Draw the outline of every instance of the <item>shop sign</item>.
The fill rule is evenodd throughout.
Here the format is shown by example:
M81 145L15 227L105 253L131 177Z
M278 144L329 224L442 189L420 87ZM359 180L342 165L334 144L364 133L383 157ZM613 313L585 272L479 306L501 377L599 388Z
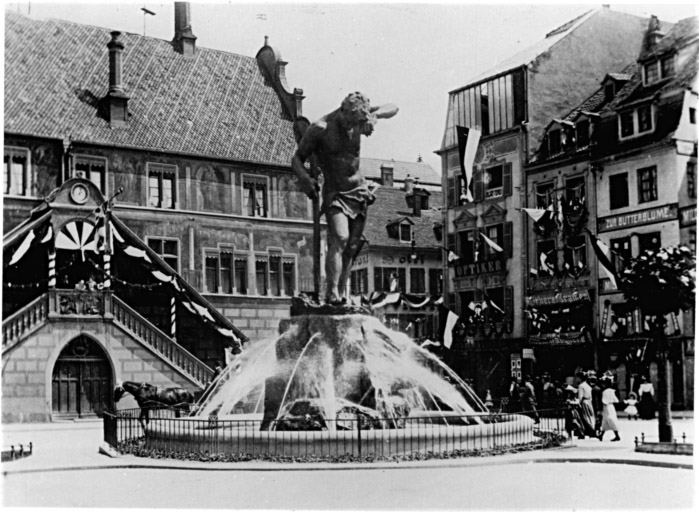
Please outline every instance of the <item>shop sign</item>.
M465 277L477 275L503 272L504 268L504 262L502 258L498 257L484 261L458 265L455 266L455 273L456 277Z
M680 226L683 227L695 225L697 221L697 205L687 207L680 209Z
M531 296L526 299L528 307L536 307L554 305L559 305L572 304L582 302L590 302L591 300L588 290L585 289L564 294L562 293L546 295Z
M588 337L587 333L581 333L546 333L536 336L530 337L529 341L534 347L539 346L569 346L583 344L588 341Z
M677 220L678 214L678 204L674 203L658 207L605 217L598 219L598 232L604 232L667 221Z

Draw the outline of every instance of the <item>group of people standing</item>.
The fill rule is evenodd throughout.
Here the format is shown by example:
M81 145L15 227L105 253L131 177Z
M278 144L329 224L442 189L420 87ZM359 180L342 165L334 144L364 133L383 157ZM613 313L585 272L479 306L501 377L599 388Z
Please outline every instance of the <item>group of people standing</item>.
M574 434L581 439L588 437L595 437L602 441L605 433L611 430L614 434L612 441L620 441L618 422L615 404L620 403L613 387L613 377L605 375L599 382L594 372L579 372L576 376L580 381L577 389L570 385L565 388L566 396L566 429L570 436Z

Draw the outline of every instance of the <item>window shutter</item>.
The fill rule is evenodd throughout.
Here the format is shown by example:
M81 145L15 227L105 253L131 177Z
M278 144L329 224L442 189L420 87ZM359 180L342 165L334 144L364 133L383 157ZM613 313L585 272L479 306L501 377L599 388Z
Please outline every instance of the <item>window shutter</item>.
M503 192L504 196L512 196L512 163L506 163L503 167Z
M513 254L513 232L512 234L513 222L505 222L503 225L503 247L506 257L511 258Z
M407 292L406 283L406 269L403 267L399 268L398 269L398 281L399 291L403 292Z
M474 172L473 176L474 188L474 201L482 201L484 197L484 185L482 177L483 173L481 170Z
M455 194L454 201L454 205L456 206L461 205L462 185L462 180L463 179L458 176L454 178L455 187L454 196Z
M514 317L514 290L512 286L506 286L504 289L504 298L505 318L510 321L512 321Z
M512 74L513 82L514 111L515 123L519 125L521 122L526 121L526 91L524 70L519 69Z
M455 206L454 200L455 190L454 191L455 185L455 177L447 178L447 208Z

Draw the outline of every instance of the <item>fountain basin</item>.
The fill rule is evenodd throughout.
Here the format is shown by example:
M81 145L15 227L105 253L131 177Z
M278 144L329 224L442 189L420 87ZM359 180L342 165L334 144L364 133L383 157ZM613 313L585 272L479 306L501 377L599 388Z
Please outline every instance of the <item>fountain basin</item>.
M386 457L406 455L417 453L447 453L502 449L534 442L533 419L522 415L510 415L497 417L485 415L467 418L472 424L445 424L444 419L431 415L400 418L402 428L392 428L279 431L273 430L260 430L260 422L256 420L206 420L190 418L159 420L152 420L146 429L145 448L180 453L234 454L256 458L274 457L313 458L330 458L343 456L366 457ZM395 422L397 418L392 418L386 422Z

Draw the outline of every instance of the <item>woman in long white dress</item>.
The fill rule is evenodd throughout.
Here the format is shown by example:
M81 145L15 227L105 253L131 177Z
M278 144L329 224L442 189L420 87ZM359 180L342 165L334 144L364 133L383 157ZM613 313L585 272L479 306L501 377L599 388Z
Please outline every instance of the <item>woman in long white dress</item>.
M604 390L602 394L602 402L603 406L602 413L602 420L599 437L598 438L602 442L605 431L614 431L615 436L611 441L620 441L618 422L615 406L619 401L612 386L611 380L604 380Z

